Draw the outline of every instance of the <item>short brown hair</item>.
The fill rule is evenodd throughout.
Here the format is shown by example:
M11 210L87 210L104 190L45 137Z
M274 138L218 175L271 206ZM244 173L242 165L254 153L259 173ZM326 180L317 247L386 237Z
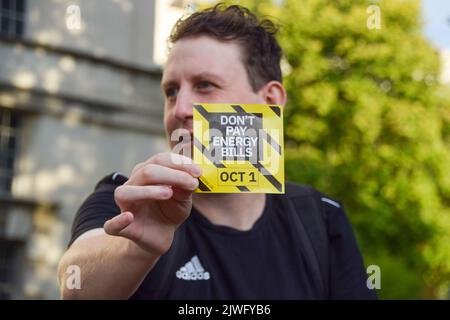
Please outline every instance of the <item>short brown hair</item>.
M169 38L170 43L174 43L182 38L193 37L201 35L209 35L219 40L226 41L235 41L241 46L243 57L243 62L252 89L256 92L264 85L268 82L274 80L282 82L282 75L280 65L282 51L275 37L275 35L278 29L272 21L268 19L259 20L251 11L244 7L237 5L226 6L224 3L219 3L213 7L194 13L186 18L180 18L175 25Z

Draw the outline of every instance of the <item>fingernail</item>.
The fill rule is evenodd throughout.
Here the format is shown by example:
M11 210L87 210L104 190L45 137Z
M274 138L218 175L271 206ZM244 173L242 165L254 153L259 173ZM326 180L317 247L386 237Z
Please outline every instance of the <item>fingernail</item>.
M192 189L194 190L198 188L199 183L198 179L193 179L192 185Z
M200 177L202 173L201 168L197 166L193 166L193 173L195 177Z
M161 192L161 196L165 198L169 198L170 196L170 189L171 188L168 187L164 188Z

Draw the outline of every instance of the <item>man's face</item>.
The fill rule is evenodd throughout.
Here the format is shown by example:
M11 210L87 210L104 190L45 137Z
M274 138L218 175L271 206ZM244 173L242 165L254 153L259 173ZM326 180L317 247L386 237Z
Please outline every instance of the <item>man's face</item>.
M181 39L175 43L169 55L163 74L162 87L165 97L165 103L164 124L169 140L173 131L180 128L187 129L192 136L193 127L193 103L246 103L251 104L264 103L264 99L257 93L252 91L241 57L240 47L234 42L223 42L207 36L198 37ZM175 146L179 141L170 141L171 147Z

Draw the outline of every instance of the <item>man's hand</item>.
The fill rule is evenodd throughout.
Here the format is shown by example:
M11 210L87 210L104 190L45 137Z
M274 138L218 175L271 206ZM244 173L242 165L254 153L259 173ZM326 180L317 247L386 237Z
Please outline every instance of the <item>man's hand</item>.
M115 190L115 201L121 210L121 214L107 221L104 225L105 232L111 235L120 236L130 239L146 251L159 256L165 253L171 246L175 230L189 216L192 206L192 193L198 186L198 178L201 174L201 169L188 158L183 156L171 153L160 153L146 161L137 165L133 170L129 179L126 183Z

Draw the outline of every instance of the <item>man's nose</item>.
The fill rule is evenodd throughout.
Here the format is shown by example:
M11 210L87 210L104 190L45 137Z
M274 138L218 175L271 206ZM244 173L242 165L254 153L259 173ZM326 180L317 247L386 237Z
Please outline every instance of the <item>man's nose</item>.
M174 110L174 116L179 120L184 121L193 117L193 96L188 92L181 90L177 96L176 104Z

